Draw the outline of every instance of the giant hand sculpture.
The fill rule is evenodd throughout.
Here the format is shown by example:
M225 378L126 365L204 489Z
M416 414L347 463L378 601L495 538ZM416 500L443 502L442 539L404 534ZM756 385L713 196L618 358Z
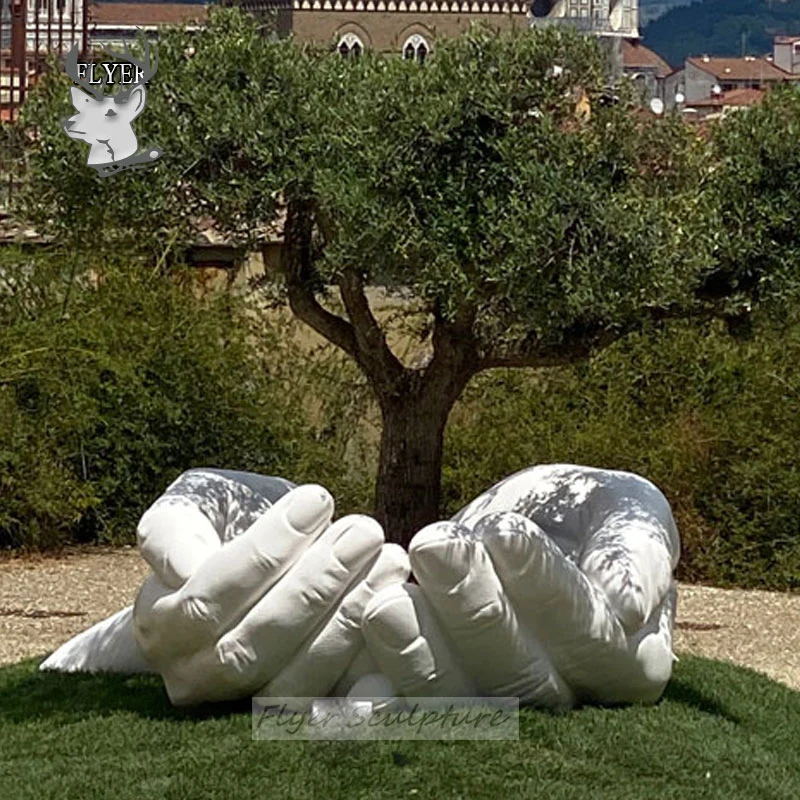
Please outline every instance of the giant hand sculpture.
M515 696L522 702L561 709L582 702L655 702L663 691L672 669L671 637L676 598L672 573L679 555L679 538L667 500L650 482L628 473L562 465L533 467L507 479L473 501L451 521L427 526L410 544L411 563L419 585L404 583L410 572L406 553L396 545L384 545L381 527L368 517L348 516L331 525L333 501L324 489L251 474L213 470L193 470L181 476L143 516L138 531L141 553L152 569L132 609L126 609L69 641L41 665L45 669L137 672L151 668L161 673L173 704L185 704L251 695L304 698L358 692L360 678L379 669L403 696Z
M183 474L142 517L137 531L141 553L153 570L140 591L131 616L122 617L109 631L108 620L78 637L46 661L42 668L60 668L78 653L83 656L83 668L98 666L98 653L108 645L131 639L125 628L130 625L144 662L162 675L170 700L177 705L236 698L259 693L289 697L326 696L363 648L360 624L364 607L375 592L392 582L403 582L409 575L407 556L400 546L384 544L383 529L370 517L347 516L330 525L334 503L328 492L315 484L294 488L288 482L250 474L209 470L193 470ZM124 668L123 659L111 659L115 668Z
M679 536L665 496L647 481L628 473L561 465L533 467L504 480L468 505L452 521L436 523L420 531L410 544L411 565L419 586L399 583L384 589L367 606L363 628L369 649L397 692L407 696L515 696L523 703L565 709L581 702L656 702L670 677L673 660L671 636L677 598L671 573L679 557Z

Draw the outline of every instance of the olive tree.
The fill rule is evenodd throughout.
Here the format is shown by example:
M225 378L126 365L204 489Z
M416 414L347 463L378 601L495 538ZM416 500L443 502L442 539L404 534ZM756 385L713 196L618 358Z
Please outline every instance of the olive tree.
M264 36L244 14L212 8L208 27L195 34L175 30L162 38L160 67L138 127L141 142L158 144L166 153L157 166L100 180L83 163L86 154L60 130L59 119L68 113L64 79L45 80L28 105L26 123L36 130L20 212L76 248L108 246L164 261L167 253L179 253L199 218L210 218L232 240L254 249L264 246L269 228L281 228L283 243L279 279L292 313L357 362L374 394L383 418L374 511L393 540L404 542L439 513L444 430L451 410L471 377L500 366L544 368L583 360L627 334L670 319L741 315L756 283L727 282L721 292L706 291L731 259L721 259L724 216L715 192L711 145L675 117L650 118L605 89L606 63L594 39L554 28L501 36L478 27L459 39L440 42L425 65L370 53L356 59ZM428 356L408 364L389 343L386 326L366 291L372 284L403 297L410 312L424 314ZM503 447L492 431L485 431L486 447Z

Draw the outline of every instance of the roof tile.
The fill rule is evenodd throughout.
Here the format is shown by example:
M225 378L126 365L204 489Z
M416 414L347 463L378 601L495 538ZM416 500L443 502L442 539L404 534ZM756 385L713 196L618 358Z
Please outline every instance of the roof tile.
M623 39L622 46L623 67L632 69L641 68L656 68L656 73L659 78L664 77L671 73L672 69L667 62L652 50L637 42Z
M788 73L763 58L689 57L686 62L712 75L720 81L747 81L774 82L786 80L791 77Z

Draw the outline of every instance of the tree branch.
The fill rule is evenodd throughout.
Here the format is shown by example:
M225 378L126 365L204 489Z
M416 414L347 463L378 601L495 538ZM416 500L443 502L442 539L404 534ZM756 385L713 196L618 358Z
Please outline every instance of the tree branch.
M294 314L326 339L336 345L360 364L359 351L353 326L346 320L324 308L316 298L313 287L313 275L311 254L313 223L308 204L300 200L293 200L288 203L284 228L284 245L281 250L281 270L286 280L290 307Z
M534 338L527 338L512 344L505 348L498 348L482 352L478 362L478 370L497 368L546 367L562 366L588 359L593 353L606 347L631 331L606 331L603 336L582 336L565 342L552 344L543 343Z
M730 316L725 310L723 301L694 308L688 308L678 305L666 308L652 308L643 316L612 329L600 325L588 326L577 326L567 330L562 341L557 343L542 342L535 337L526 337L505 347L482 349L478 362L478 370L505 367L513 368L524 367L545 367L564 366L584 360L630 334L642 330L647 324L661 324L671 320L685 319L708 320Z
M434 312L433 347L433 357L425 372L424 381L428 390L440 395L452 404L457 400L467 383L478 370L479 361L477 345L473 329L477 311L473 305L464 303L459 309L454 320L446 320L437 308Z
M403 376L405 369L387 343L385 333L374 316L365 293L362 276L355 269L345 269L339 280L340 293L353 329L356 343L363 366L379 390L391 390Z

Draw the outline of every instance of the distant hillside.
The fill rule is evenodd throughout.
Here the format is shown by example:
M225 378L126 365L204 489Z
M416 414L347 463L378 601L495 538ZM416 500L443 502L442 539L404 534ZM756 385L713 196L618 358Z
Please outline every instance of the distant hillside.
M641 27L663 15L673 8L684 5L690 4L693 0L640 0L639 4L640 14L640 25Z
M671 10L661 17L649 23L643 30L644 43L656 51L673 66L681 66L687 56L707 54L721 56L760 55L771 51L774 34L800 35L800 0L706 0Z

